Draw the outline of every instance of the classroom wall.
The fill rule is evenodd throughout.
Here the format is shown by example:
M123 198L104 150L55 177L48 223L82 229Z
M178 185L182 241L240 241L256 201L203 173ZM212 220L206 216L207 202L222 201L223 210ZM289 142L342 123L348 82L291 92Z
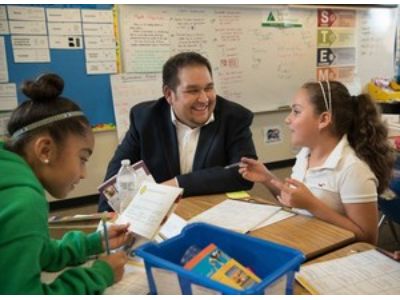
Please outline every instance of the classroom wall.
M251 128L253 134L253 138L259 159L265 162L270 162L280 160L290 159L294 157L295 153L293 149L290 145L290 137L288 129L284 124L284 120L289 112L288 110L255 114L253 124ZM115 150L118 144L117 132L113 130L111 131L99 132L95 133L95 149L87 165L87 178L82 180L75 190L68 195L68 199L95 194L97 193L97 186L102 184L108 163L112 157ZM274 143L264 143L264 128L276 127L278 125L282 129L281 135L282 141ZM59 200L48 195L49 201L55 201Z

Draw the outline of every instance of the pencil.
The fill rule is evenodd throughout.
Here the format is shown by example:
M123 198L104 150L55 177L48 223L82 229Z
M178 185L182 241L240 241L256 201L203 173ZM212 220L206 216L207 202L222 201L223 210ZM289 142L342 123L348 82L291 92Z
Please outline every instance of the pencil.
M103 216L102 221L103 226L104 238L105 242L106 250L107 255L110 255L110 248L109 244L108 233L107 229L106 222L105 218Z
M236 163L230 164L224 167L224 169L228 169L236 167L239 167L240 166L240 162L238 162Z

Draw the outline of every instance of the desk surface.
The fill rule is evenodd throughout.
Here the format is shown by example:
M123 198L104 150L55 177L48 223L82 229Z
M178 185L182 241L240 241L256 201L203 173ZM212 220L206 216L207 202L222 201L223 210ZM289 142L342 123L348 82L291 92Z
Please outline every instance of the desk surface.
M307 265L319 262L327 261L333 259L342 257L353 254L359 252L361 252L372 249L375 249L375 246L367 243L358 242L350 245L320 257L306 263L304 264ZM296 295L309 295L310 293L296 281L295 280L294 293Z
M300 215L295 216L259 229L251 232L250 235L282 244L298 249L303 252L308 259L321 255L347 245L355 240L355 235L351 232L317 219ZM218 195L212 195L183 198L175 211L178 215L187 220L212 207L221 202L227 198L223 193Z

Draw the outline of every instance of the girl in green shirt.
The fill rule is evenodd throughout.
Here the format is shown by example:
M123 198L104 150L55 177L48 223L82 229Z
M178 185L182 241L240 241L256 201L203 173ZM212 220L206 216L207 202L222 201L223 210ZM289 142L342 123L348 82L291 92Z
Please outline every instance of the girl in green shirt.
M86 164L93 150L94 144L94 137L87 119L75 103L61 95L64 85L62 78L54 74L46 74L33 81L25 82L22 91L29 99L18 106L11 116L7 128L9 136L5 143L0 145L0 294L100 294L107 287L121 279L127 258L126 254L121 252L107 256L101 256L89 267L79 267L91 256L104 252L104 239L99 232L87 235L80 232L69 232L60 240L50 239L48 227L48 206L44 190L48 191L53 196L59 198L65 197L86 175ZM109 243L112 248L121 247L129 238L126 225L111 226L108 231ZM75 266L64 271L50 284L41 283L41 271L56 272L68 266Z

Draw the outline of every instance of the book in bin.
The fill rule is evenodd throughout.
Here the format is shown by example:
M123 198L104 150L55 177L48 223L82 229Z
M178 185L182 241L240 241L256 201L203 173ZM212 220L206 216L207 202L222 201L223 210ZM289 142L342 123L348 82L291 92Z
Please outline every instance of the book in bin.
M242 290L250 288L262 280L249 269L240 264L239 262L229 256L216 246L215 244L211 243L185 264L184 268L192 271L198 274L206 276L236 289Z

